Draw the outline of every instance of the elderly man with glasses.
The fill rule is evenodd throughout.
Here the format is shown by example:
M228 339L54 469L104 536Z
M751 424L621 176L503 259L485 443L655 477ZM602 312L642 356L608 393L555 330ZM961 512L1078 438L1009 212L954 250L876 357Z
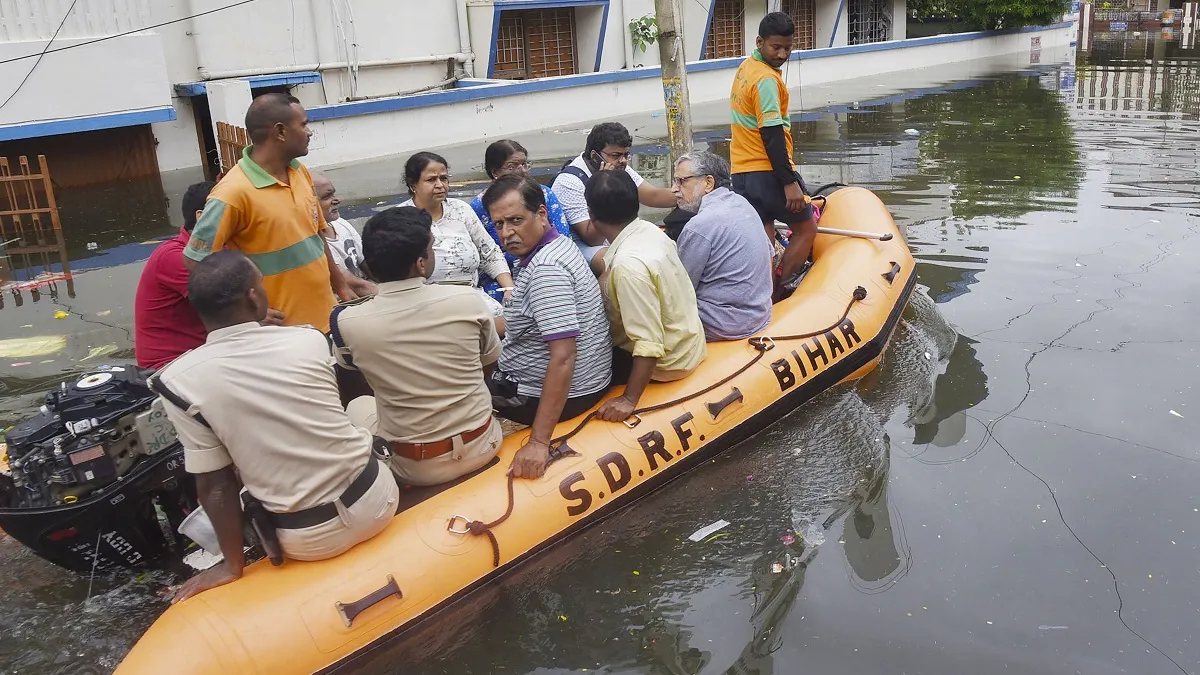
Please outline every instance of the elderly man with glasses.
M696 214L687 222L677 240L678 253L696 291L700 318L708 340L732 340L745 338L764 330L771 318L773 281L771 244L762 234L762 222L753 206L743 197L731 191L730 166L723 158L708 152L692 152L681 157L676 163L672 189L680 209Z

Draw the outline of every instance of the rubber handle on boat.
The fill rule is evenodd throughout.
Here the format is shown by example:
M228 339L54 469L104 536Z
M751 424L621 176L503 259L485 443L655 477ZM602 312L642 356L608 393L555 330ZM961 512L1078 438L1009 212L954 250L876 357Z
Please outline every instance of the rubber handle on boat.
M728 406L734 403L743 401L743 396L741 392L737 387L733 387L731 393L721 400L714 402L709 402L705 404L714 421Z
M346 627L350 628L355 618L364 611L387 598L393 596L403 600L403 595L393 576L389 574L387 577L388 583L381 588L356 601L350 603L334 602L335 606Z

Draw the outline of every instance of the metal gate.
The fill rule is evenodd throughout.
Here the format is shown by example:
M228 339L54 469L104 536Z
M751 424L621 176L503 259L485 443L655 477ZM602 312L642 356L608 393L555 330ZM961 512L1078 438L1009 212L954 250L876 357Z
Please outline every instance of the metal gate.
M891 39L892 18L891 13L891 0L850 0L848 14L848 44L855 45L887 41Z
M21 304L20 290L28 289L36 302L41 286L47 286L51 297L57 297L57 281L66 281L69 296L74 298L74 289L51 178L45 156L38 155L38 173L33 173L26 156L18 158L19 173L14 176L9 159L0 156L0 259L0 268L11 270L24 270L29 277L34 269L40 267L43 271L36 278L24 278L21 283L5 284L17 304ZM61 268L59 273L52 272L52 253L58 257ZM3 308L3 296L0 294L0 308Z

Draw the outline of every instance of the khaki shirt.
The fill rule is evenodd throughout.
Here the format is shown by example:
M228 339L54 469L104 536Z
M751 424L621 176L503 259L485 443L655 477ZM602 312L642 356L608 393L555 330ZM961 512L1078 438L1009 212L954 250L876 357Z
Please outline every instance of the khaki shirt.
M337 317L337 326L344 348L335 349L340 364L361 370L374 391L378 410L378 434L388 440L415 443L440 441L479 427L491 416L491 397L484 380L483 367L497 362L502 348L491 313L477 289L426 283L418 278L379 284L379 294L369 300L345 307Z
M604 297L614 344L635 356L656 358L657 362L653 377L654 381L671 381L689 375L706 357L705 335L699 316L694 288L677 252L675 243L653 224L639 219L628 224L612 242L605 256L606 279L603 285Z
M179 357L160 373L160 382L192 405L186 413L164 400L166 413L175 426L184 449L186 471L196 474L216 471L232 464L238 469L244 486L271 512L293 512L336 500L368 463L372 440L368 432L353 426L341 405L328 342L319 331L306 327L271 327L249 322L209 332L205 344ZM192 417L199 411L211 429Z

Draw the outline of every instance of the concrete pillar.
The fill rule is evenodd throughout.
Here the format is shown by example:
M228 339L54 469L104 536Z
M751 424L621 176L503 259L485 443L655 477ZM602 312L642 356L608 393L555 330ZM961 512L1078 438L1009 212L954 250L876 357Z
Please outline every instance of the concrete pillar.
M744 25L744 55L750 55L756 47L756 41L759 25L769 10L768 0L745 0L743 13Z
M906 39L907 9L907 5L906 0L892 0L892 33L890 37L891 40L901 40Z
M250 105L252 98L249 81L240 79L209 81L206 85L214 136L217 136L216 125L219 121L243 128L245 124L245 115Z
M816 48L825 48L833 46L843 46L848 44L848 20L846 0L817 0L816 5L815 27L816 31L815 42Z

